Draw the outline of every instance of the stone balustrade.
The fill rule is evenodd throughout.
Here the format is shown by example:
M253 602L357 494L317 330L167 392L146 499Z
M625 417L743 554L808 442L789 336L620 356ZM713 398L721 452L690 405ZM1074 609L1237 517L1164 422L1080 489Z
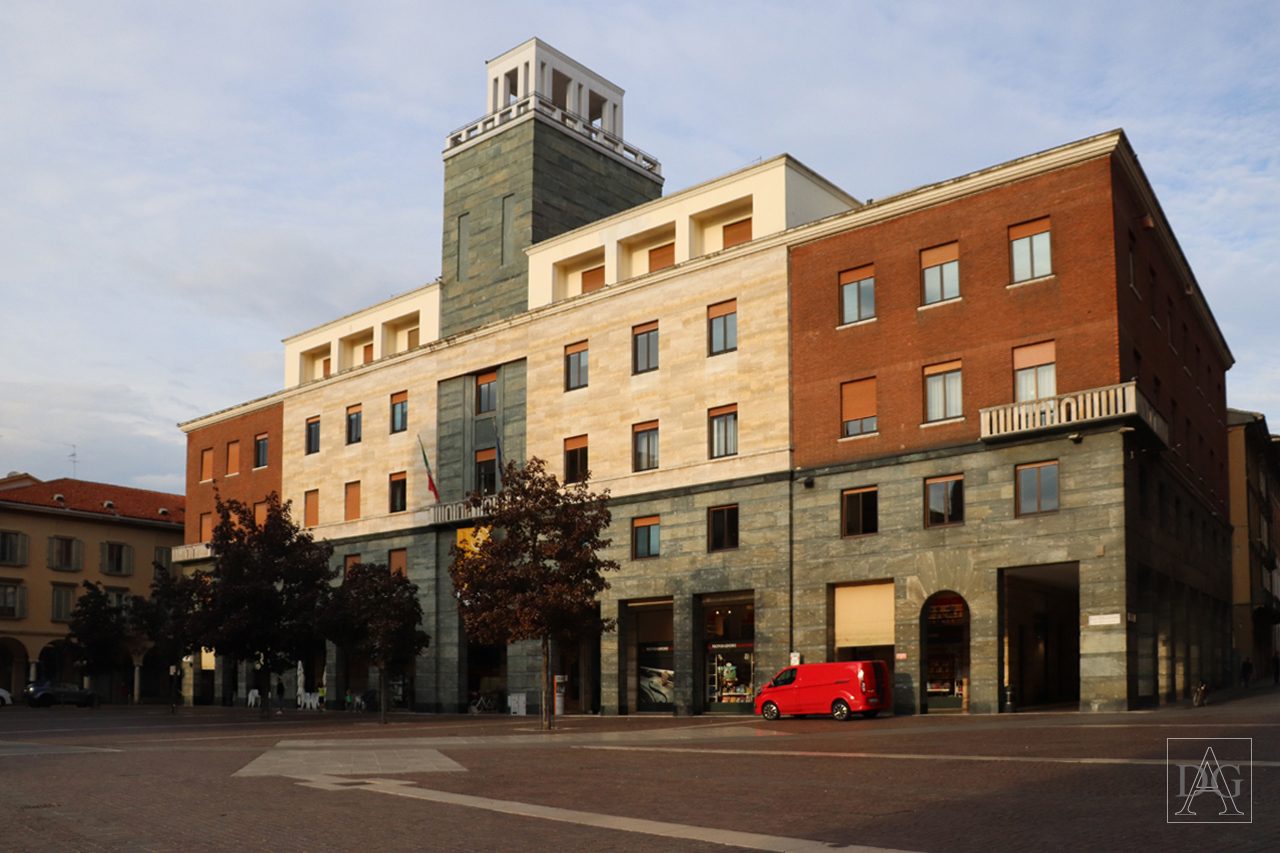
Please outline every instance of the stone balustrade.
M1133 382L1119 384L1025 402L980 409L981 437L986 441L1035 431L1056 429L1073 425L1133 416L1144 422L1165 446L1169 446L1169 429L1166 421L1153 407Z

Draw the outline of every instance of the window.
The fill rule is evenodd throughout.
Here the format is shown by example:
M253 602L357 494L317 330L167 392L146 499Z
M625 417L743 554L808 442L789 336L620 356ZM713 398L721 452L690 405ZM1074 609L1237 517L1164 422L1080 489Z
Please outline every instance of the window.
M496 411L496 383L497 375L495 371L476 376L476 414L483 414Z
M633 426L633 470L637 472L657 468L659 463L659 440L658 421L652 421Z
M923 287L923 304L927 305L959 297L958 254L958 241L922 251L921 260Z
M389 513L404 512L407 507L407 471L390 474L389 483Z
M26 534L18 531L0 531L0 565L13 566L25 566L28 562L28 539Z
M583 271L581 278L581 292L585 294L591 292L601 289L605 283L605 267L602 265Z
M874 377L841 384L842 437L848 437L869 434L877 432L876 379Z
M131 575L133 570L133 548L127 544L119 543L105 542L100 544L100 569L102 573L112 575Z
M963 416L961 382L961 361L955 361L931 366L924 368L926 397L926 421L931 422Z
M320 448L320 420L319 416L309 418L306 422L305 431L305 454L311 454L319 452Z
M361 564L361 555L357 554L344 555L344 575L350 575L352 568Z
M494 448L477 451L475 455L475 490L485 495L496 493L497 487L496 451Z
M739 544L738 529L739 514L737 505L714 507L709 510L708 525L708 548L709 552L737 549Z
M925 520L925 527L939 527L964 523L963 475L954 475L925 480L926 511Z
M1013 349L1013 358L1016 402L1022 403L1056 396L1056 350L1054 340Z
M107 601L109 607L118 610L123 610L128 607L130 595L128 589L112 588L106 588L105 590Z
M74 605L75 586L54 585L52 589L51 620L62 622L69 621Z
M723 248L727 249L752 241L752 219L749 217L723 226Z
M393 549L388 552L388 568L391 575L394 576L407 577L407 549Z
M48 541L48 567L53 569L67 571L77 571L82 568L83 552L83 544L80 540L69 537L50 537Z
M567 346L565 350L565 391L588 387L589 371L589 348L587 340Z
M323 359L322 367L323 377L328 378L331 374L332 362L330 356Z
M390 426L390 433L406 432L408 424L408 394L406 390L391 395Z
M212 540L214 526L212 513L202 513L199 517L199 533L201 542L208 542Z
M733 404L709 410L709 450L710 458L718 458L736 455L738 451L738 437L737 404Z
M709 355L716 355L737 350L737 340L736 299L712 305L708 309L708 333Z
M367 364L372 362L374 357L374 348L372 343L363 345L362 358L362 363Z
M153 556L153 579L158 579L169 576L172 566L172 549L164 546L155 546Z
M226 474L229 476L238 474L240 470L240 441L231 441L227 443L226 464Z
M648 254L649 272L655 272L675 265L675 243L668 243L650 250Z
M360 481L345 483L344 504L344 520L358 520L361 516L360 509L361 487Z
M207 482L213 480L213 448L208 448L201 451L200 472L200 482Z
M1058 461L1047 462L1018 466L1016 470L1017 490L1017 516L1025 516L1056 512L1058 508Z
M347 407L346 414L346 442L348 445L362 442L362 406L359 404Z
M564 444L565 473L564 483L572 483L584 481L587 477L589 471L588 462L588 439L586 435L565 439Z
M269 444L268 435L264 433L256 436L254 442L254 468L262 468L267 467L268 463Z
M658 327L657 321L633 327L633 374L638 374L658 369L659 346Z
M875 312L874 263L841 273L839 277L841 292L841 324L847 324L874 318Z
M319 508L319 489L305 491L304 498L304 523L306 527L314 527L318 526Z
M27 605L27 595L25 587L15 583L0 583L0 618L23 618L27 615L26 611Z
M508 194L502 198L501 265L505 266L513 262L516 256L515 245L515 230L514 226L515 212L515 194Z
M456 275L458 281L466 281L469 277L469 260L470 248L469 244L470 232L469 212L457 216Z
M632 555L633 559L644 559L660 556L660 521L659 516L652 516L633 519Z
M1052 275L1050 239L1050 217L1043 218L1009 228L1009 235L1011 255L1012 281L1016 283Z
M878 533L878 487L873 487L845 490L842 494L842 536L846 538Z

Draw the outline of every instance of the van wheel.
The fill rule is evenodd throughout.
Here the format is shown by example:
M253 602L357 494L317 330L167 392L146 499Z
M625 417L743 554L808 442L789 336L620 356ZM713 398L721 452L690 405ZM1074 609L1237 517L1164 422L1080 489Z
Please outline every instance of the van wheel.
M765 720L772 721L776 721L780 716L779 710L775 703L771 702L766 702L763 706L761 712Z
M863 711L862 714L865 718L870 719L874 719L878 714L880 710L876 709L872 710Z
M847 721L851 715L850 707L844 700L838 699L833 703L832 710L832 714L835 719L839 721Z

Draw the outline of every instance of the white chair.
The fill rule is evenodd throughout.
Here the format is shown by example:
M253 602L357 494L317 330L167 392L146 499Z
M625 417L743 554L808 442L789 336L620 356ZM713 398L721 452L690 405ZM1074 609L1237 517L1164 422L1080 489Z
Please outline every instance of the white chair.
M255 688L249 691L247 699L247 707L260 707L261 699L259 690Z

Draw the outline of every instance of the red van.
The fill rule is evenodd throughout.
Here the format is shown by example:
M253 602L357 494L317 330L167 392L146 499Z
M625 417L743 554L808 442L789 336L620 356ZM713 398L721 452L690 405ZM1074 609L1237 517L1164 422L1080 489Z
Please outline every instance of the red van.
M838 720L846 720L857 711L871 719L890 704L887 668L883 661L854 661L850 662L802 664L784 669L759 691L755 700L755 712L768 720L777 720L781 715L830 714Z

